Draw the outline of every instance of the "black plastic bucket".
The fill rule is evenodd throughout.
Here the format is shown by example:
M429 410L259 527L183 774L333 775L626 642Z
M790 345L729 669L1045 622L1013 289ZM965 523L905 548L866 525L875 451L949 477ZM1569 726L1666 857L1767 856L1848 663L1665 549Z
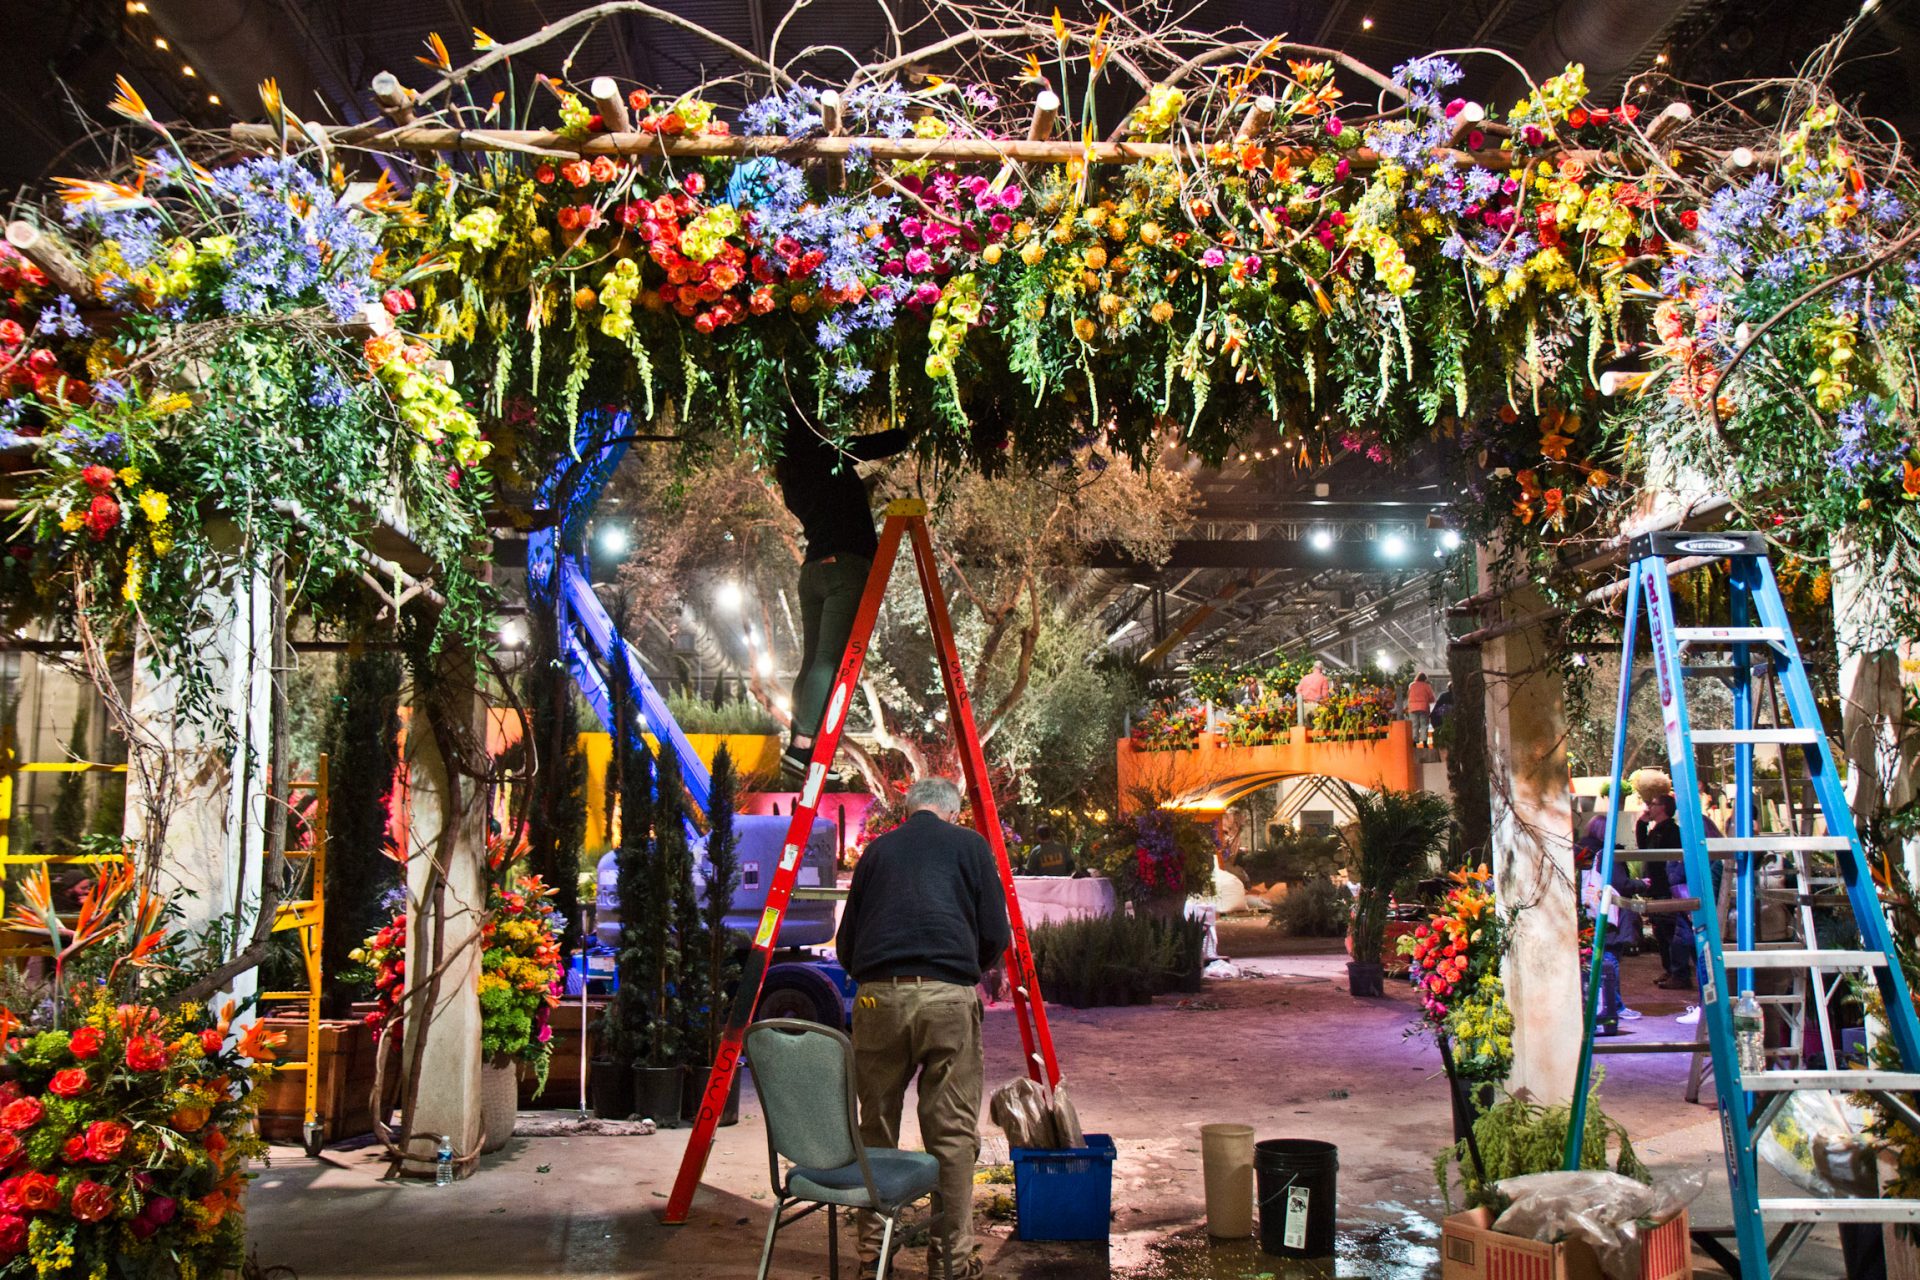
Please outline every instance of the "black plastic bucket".
M1337 1147L1330 1143L1304 1139L1271 1139L1256 1142L1254 1154L1261 1248L1268 1254L1293 1258L1325 1258L1335 1252L1336 1197L1338 1160Z

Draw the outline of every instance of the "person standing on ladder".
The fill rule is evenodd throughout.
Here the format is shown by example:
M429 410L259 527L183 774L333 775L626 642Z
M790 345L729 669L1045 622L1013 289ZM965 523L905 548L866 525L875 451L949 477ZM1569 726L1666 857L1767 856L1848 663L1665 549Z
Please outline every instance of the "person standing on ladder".
M868 491L856 465L890 457L907 450L915 432L906 428L891 428L835 444L795 410L790 410L774 472L785 505L800 523L807 544L799 578L803 655L792 687L790 743L782 756L782 772L803 778L809 765L814 738L847 643L878 545Z
M897 1147L905 1089L918 1073L918 1115L922 1144L939 1161L939 1180L933 1196L928 1275L943 1280L975 1280L984 1270L975 1254L972 1221L973 1176L979 1150L978 1123L984 1076L980 1000L975 988L983 972L994 967L1012 940L1004 893L990 845L979 833L953 824L963 803L959 787L944 778L926 778L909 787L904 800L910 815L901 826L874 839L856 867L836 941L836 956L858 985L852 1024L861 1141L872 1147ZM863 1277L875 1274L882 1240L882 1226L873 1214L859 1215L859 1246Z

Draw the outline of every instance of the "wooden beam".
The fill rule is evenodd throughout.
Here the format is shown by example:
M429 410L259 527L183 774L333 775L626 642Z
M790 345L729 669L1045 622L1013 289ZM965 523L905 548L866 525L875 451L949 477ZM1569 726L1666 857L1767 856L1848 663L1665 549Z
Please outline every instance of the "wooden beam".
M371 88L383 114L396 126L406 126L411 124L414 118L412 93L390 72L382 71L373 76Z
M608 131L622 134L630 132L632 128L625 98L615 81L610 77L601 76L591 81L589 88L590 94Z
M34 224L23 220L15 220L7 224L5 232L6 241L44 274L55 287L78 303L94 301L94 291L91 282L82 266L67 254L64 248Z
M1237 134L1238 139L1243 142L1255 140L1270 128L1276 111L1276 102L1271 96L1261 95L1255 99Z

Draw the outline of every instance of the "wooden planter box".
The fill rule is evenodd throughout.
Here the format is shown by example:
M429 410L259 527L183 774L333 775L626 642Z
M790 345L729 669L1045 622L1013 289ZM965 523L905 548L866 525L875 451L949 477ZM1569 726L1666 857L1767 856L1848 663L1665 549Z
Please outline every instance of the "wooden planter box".
M374 1080L374 1049L371 1031L362 1021L330 1019L320 1023L318 1054L312 1061L318 1073L317 1111L326 1143L371 1132L373 1121L370 1096ZM259 1127L263 1136L276 1141L302 1141L305 1116L305 1070L279 1070L261 1088ZM308 1060L306 1018L281 1016L263 1019L272 1030L285 1034L288 1042L278 1054L281 1061Z
M535 1082L530 1071L522 1073L519 1085L519 1104L522 1109L573 1109L579 1106L582 1007L576 996L553 1010L554 1049L550 1064L546 1090L538 1098L534 1097ZM597 1041L593 1028L607 1002L604 997L590 997L586 1012L589 1029L588 1055L590 1060Z

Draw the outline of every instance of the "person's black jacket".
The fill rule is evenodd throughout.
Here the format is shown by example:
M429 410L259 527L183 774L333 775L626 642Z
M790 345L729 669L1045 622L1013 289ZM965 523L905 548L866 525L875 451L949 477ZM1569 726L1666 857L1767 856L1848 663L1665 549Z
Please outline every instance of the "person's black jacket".
M871 559L879 549L868 492L855 463L879 460L902 452L910 445L914 432L900 427L851 438L842 446L833 445L808 423L792 420L782 439L781 454L773 469L786 507L800 521L807 543L805 559L812 563L843 554Z
M1655 822L1640 821L1636 826L1637 844L1640 849L1679 851L1682 843L1682 837L1676 820L1668 817ZM1684 861L1674 851L1661 860L1649 861L1647 866L1650 896L1654 898L1671 898L1674 872L1684 879L1685 873Z
M998 961L1011 939L1004 893L989 845L982 836L923 810L913 814L901 826L872 840L856 866L836 942L837 959L857 982L892 977L922 977L971 986Z

